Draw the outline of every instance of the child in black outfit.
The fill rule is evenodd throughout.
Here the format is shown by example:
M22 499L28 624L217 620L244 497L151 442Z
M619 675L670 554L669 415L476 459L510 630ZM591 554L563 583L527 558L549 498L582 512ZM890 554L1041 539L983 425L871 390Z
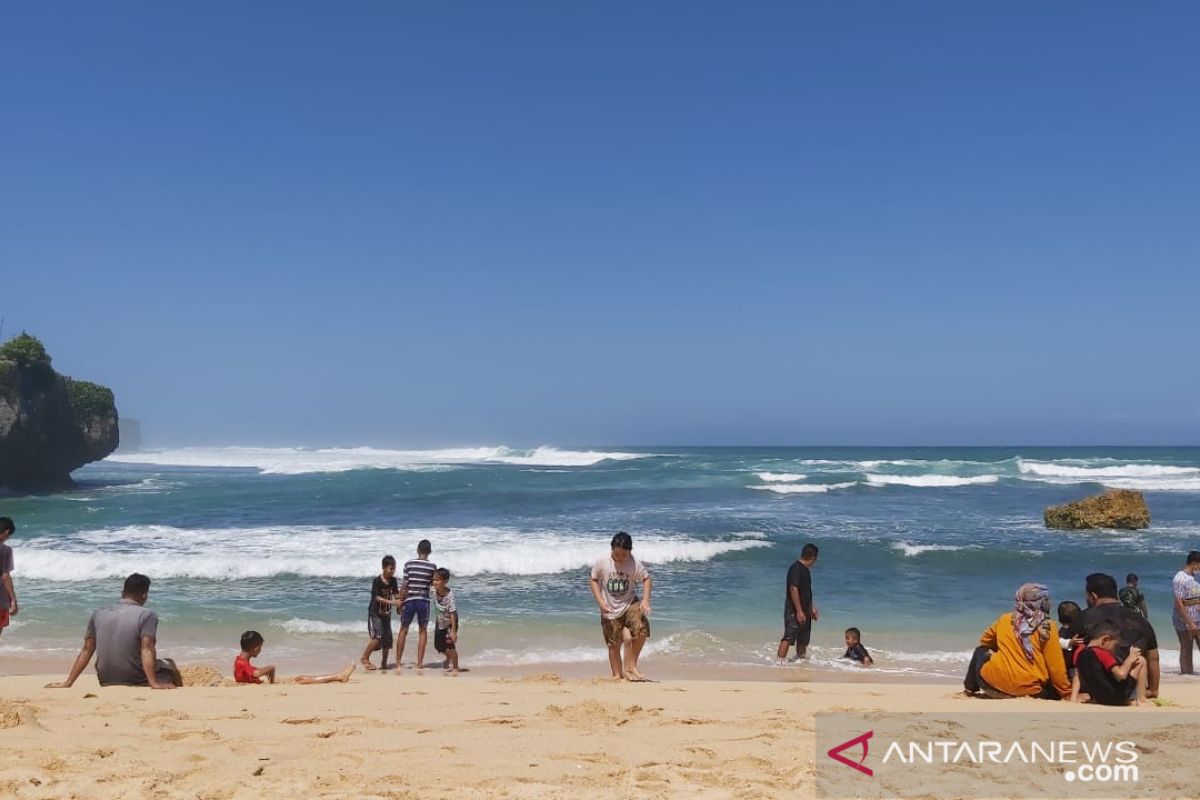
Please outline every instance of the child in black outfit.
M873 666L873 661L869 653L865 647L861 642L861 633L858 628L852 627L845 630L845 641L847 649L842 658L849 659L865 667Z

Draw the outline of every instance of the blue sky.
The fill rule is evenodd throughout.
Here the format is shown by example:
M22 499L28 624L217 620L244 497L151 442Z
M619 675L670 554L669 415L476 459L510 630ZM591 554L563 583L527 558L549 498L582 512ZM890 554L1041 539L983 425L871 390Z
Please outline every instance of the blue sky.
M157 443L358 444L741 444L1200 443L1200 373L1194 368L1200 288L1200 62L1194 56L1200 13L1193 4L1013 3L988 9L957 3L472 3L215 3L7 4L0 12L0 307L7 335L25 329L43 338L62 371L113 386L122 414L139 417Z

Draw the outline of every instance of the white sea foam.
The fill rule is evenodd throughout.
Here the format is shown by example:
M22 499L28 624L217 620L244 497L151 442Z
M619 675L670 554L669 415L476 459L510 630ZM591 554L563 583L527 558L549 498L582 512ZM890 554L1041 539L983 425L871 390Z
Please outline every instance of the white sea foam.
M1046 477L1058 477L1097 481L1111 478L1120 479L1147 479L1184 477L1200 478L1200 468L1150 464L1122 464L1100 467L1078 466L1055 462L1043 462L1018 459L1018 469L1022 474Z
M835 490L844 489L856 485L856 481L828 484L785 484L757 485L749 488L760 490L764 490L779 494L796 494L823 493Z
M471 656L471 664L485 666L526 666L544 664L562 664L593 663L603 658L603 647L598 648L592 644L568 647L520 649L514 650L497 648L485 649ZM684 641L685 634L673 634L660 639L652 639L647 642L642 655L664 655L690 649Z
M899 551L906 557L914 557L929 552L943 552L958 551L972 549L980 549L976 546L958 545L915 544L904 541L891 543L892 549Z
M270 624L274 627L295 634L335 634L362 633L365 629L365 621L327 622L301 618L292 618L285 620L271 619Z
M1101 482L1108 487L1120 489L1129 489L1143 491L1200 492L1200 476L1191 478L1169 479L1150 480L1146 479L1105 479Z
M530 450L519 450L506 447L483 447L428 450L395 450L366 447L313 449L285 448L226 447L222 448L191 448L114 454L105 459L112 462L164 466L256 469L264 474L291 475L313 473L334 473L368 469L420 471L437 471L472 464L505 464L542 467L587 467L606 461L623 461L648 457L641 453L563 450L552 447L540 447Z
M286 574L317 577L369 577L376 573L381 553L405 554L413 551L418 540L426 537L434 543L434 561L457 575L497 574L523 576L560 573L588 567L609 548L607 536L583 537L548 531L529 531L484 527L440 529L331 529L311 527L282 527L182 529L165 526L132 526L123 528L91 530L69 535L23 541L21 560L22 578L52 581L117 578L138 570L155 578L175 577L222 580L269 577ZM699 540L683 535L648 534L637 538L637 556L650 564L708 561L727 553L772 546L770 542L744 536L725 540Z
M956 476L928 474L920 475L896 475L870 473L865 476L870 485L881 486L897 485L912 487L925 487L944 488L997 483L1000 477L996 475Z
M806 474L794 473L783 473L759 472L755 475L759 480L770 483L783 482L793 482L803 480L808 476Z

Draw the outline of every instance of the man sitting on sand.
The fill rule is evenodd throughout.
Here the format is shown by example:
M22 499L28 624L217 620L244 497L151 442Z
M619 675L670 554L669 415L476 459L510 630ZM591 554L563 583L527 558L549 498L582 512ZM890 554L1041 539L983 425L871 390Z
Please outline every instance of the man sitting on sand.
M1150 622L1138 612L1123 607L1118 598L1118 587L1114 576L1095 572L1086 577L1085 592L1088 607L1079 617L1073 632L1081 633L1089 641L1094 640L1097 627L1104 621L1115 625L1120 634L1116 656L1122 663L1127 658L1131 647L1138 647L1146 662L1146 696L1152 699L1158 696L1160 677L1160 664L1156 634Z
M65 681L49 684L45 688L70 688L90 662L93 654L97 654L96 671L100 685L148 686L154 689L170 689L183 685L182 677L174 662L168 659L158 659L156 654L157 614L144 607L148 597L151 581L145 574L133 573L125 580L121 598L116 604L96 610L89 620L83 645Z
M611 540L611 555L598 560L593 567L590 578L590 589L601 613L601 621L613 678L640 681L649 680L638 671L638 659L650 632L649 617L651 610L652 580L646 568L632 556L632 540L629 534L619 531ZM643 596L639 601L636 585L639 581L643 587ZM625 649L624 660L621 651L623 642ZM624 641L627 632L630 640Z

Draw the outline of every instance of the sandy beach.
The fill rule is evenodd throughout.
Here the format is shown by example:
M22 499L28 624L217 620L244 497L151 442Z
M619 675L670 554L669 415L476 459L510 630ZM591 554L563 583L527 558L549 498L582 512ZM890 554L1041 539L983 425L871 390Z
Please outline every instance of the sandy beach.
M963 699L952 684L815 683L798 668L778 682L680 680L641 684L615 683L605 679L564 679L551 672L512 679L478 671L453 679L435 670L401 675L357 672L347 685L191 686L171 691L98 687L93 674L85 674L71 690L42 689L59 675L0 678L0 738L5 754L0 771L0 796L18 798L198 798L204 800L255 798L582 797L810 797L815 795L815 712L961 712L980 708L1016 714L1081 711L1069 704L1017 699L1001 703ZM1171 714L1200 710L1200 682L1171 682L1163 686L1171 705L1121 712L1169 724ZM213 669L191 668L191 680L223 680Z

